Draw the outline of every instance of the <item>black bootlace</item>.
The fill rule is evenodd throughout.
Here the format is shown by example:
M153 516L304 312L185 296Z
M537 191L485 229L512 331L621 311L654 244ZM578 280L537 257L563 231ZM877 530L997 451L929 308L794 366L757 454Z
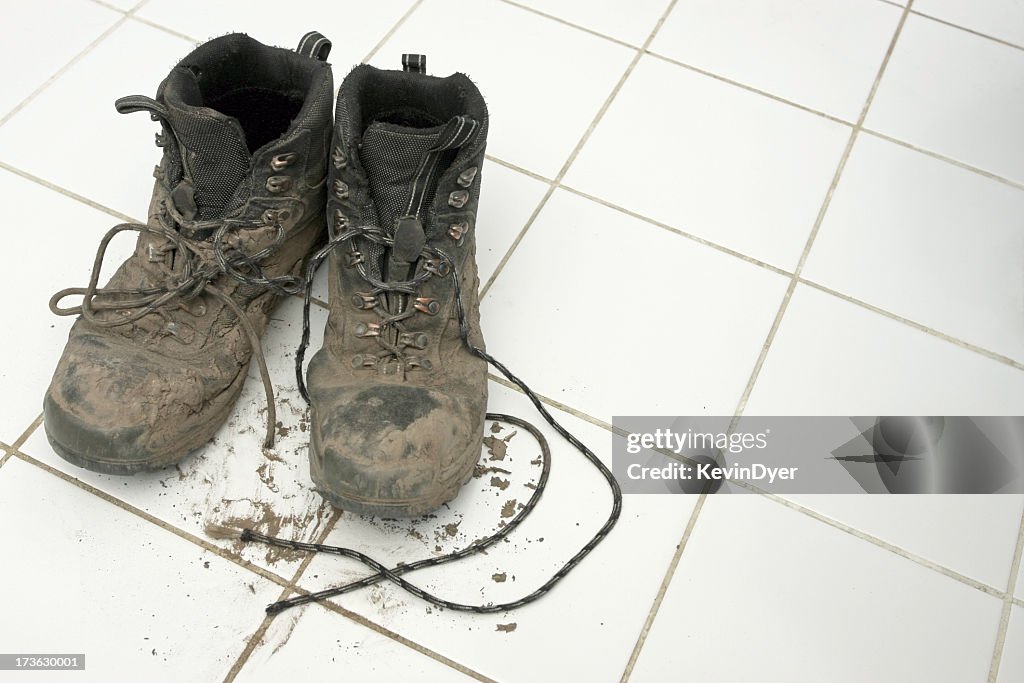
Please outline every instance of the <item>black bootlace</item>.
M388 580L410 593L432 604L454 610L478 613L492 613L512 610L535 601L546 594L588 556L612 530L621 513L622 497L620 487L609 469L594 453L555 419L529 386L489 353L472 343L457 267L453 260L442 250L425 245L420 257L434 259L446 265L446 269L436 269L423 276L452 276L461 338L471 352L487 362L523 391L547 423L585 457L601 474L611 490L613 502L608 518L590 540L541 586L517 600L498 604L464 604L443 599L406 580L402 576L416 570L444 564L483 552L513 532L536 507L546 487L550 470L550 450L543 434L534 426L520 418L498 413L486 413L486 419L509 423L526 430L537 440L542 452L542 471L533 493L519 512L504 526L491 535L457 551L389 568L365 554L354 549L271 537L246 528L241 533L242 541L253 541L288 549L339 555L357 560L376 573L359 580L328 589L275 602L267 607L267 613L276 613L298 605L320 601ZM306 270L302 336L296 355L296 374L300 392L306 401L310 401L303 374L303 363L310 336L309 317L313 277L320 264L336 247L356 238L364 238L390 248L394 241L376 226L362 226L348 229L336 236L309 261ZM388 291L406 292L423 283L419 276L410 281L383 283L367 276L365 270L360 267L359 274L375 288L384 288Z

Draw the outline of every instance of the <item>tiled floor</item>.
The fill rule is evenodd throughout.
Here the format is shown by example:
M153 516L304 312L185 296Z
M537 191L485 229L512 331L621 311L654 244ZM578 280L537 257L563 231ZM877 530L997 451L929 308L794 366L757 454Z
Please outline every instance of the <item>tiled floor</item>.
M97 240L112 223L144 214L157 154L148 117L118 117L111 102L123 94L152 94L166 70L196 42L234 29L286 46L313 27L333 38L336 82L360 60L394 68L402 51L427 52L433 73L464 70L480 84L493 114L479 231L484 328L491 350L536 387L564 423L607 459L613 414L1023 414L1024 406L1024 62L1024 14L1017 0L883 2L879 0L599 0L409 0L255 3L238 0L57 0L5 3L5 86L0 96L0 185L7 234L0 276L6 302L0 392L0 530L5 540L0 652L86 652L88 669L67 680L178 680L539 681L1018 681L1024 679L1024 500L1020 497L628 496L616 531L575 573L543 600L512 613L478 616L436 609L386 584L265 619L262 607L286 593L315 590L363 575L363 567L340 559L273 552L209 535L209 524L244 522L290 537L348 545L394 564L462 547L502 525L502 507L529 494L537 447L523 434L507 441L507 482L479 478L435 518L405 523L336 514L313 493L306 468L306 413L290 372L302 312L296 299L282 304L263 342L278 393L279 441L270 452L260 449L261 393L255 373L218 437L177 468L129 480L87 473L54 456L38 424L41 397L71 321L48 314L50 293L85 281ZM545 499L522 529L483 556L417 574L417 581L454 600L506 600L530 591L572 554L602 522L611 502L601 480L572 449L546 429L553 446L553 471ZM538 420L522 394L494 381L490 408ZM115 240L107 263L116 264L131 246ZM325 314L314 308L314 349Z

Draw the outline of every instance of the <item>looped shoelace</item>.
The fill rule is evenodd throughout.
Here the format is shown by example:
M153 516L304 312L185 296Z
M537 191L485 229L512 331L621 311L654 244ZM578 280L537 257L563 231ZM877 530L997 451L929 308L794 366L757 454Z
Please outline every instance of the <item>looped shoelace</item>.
M303 278L289 275L267 277L258 263L274 252L285 239L285 229L277 222L271 223L229 219L218 221L190 221L179 214L171 202L164 200L158 227L137 223L123 223L111 228L102 239L96 253L89 283L85 288L67 288L55 293L49 302L50 311L59 316L79 315L96 327L111 328L127 325L176 303L184 305L204 293L209 293L224 303L234 314L242 326L258 365L264 389L268 411L265 447L273 446L276 411L273 387L258 333L245 313L235 300L212 283L224 274L241 283L284 295L296 294L303 289ZM98 284L102 264L110 241L118 234L127 231L153 234L165 238L176 252L175 265L180 264L180 272L175 272L160 261L156 262L163 271L165 281L163 285L145 288L100 288ZM236 234L238 230L259 229L273 227L277 231L273 242L256 253L247 254L236 248L226 246L225 240L229 233ZM180 228L185 226L194 233L214 229L211 242L215 262L210 262L201 255L200 241L187 238L177 229L166 224L165 217ZM59 304L65 297L82 295L81 305L63 308ZM101 318L97 313L112 310L130 313L116 318Z
M537 589L519 599L505 603L472 605L445 600L406 580L403 575L419 569L440 565L483 552L513 532L535 508L546 487L550 470L550 449L544 436L537 428L522 419L500 413L486 413L486 419L505 422L527 430L537 441L542 451L542 470L535 488L523 508L504 526L491 535L457 551L389 568L365 554L353 549L271 537L249 529L241 530L242 541L254 541L282 548L339 555L357 560L375 572L365 578L332 588L275 602L267 607L267 613L276 613L298 605L324 600L387 580L429 603L454 610L478 613L505 612L533 602L546 594L567 575L610 533L621 513L622 494L618 483L609 469L594 453L555 419L528 385L489 353L472 343L457 266L447 253L426 245L421 255L439 259L447 265L454 284L455 299L461 339L471 352L487 362L523 391L549 425L583 455L599 472L608 484L614 502L607 520L585 545ZM363 237L390 247L394 241L375 226L359 226L339 233L308 262L305 283L302 337L296 353L296 373L299 389L306 402L310 401L303 373L303 364L310 337L309 318L313 277L320 264L335 248L357 237ZM421 283L418 277L406 282L382 283L368 276L361 266L357 272L375 288L385 288L389 291L402 291Z

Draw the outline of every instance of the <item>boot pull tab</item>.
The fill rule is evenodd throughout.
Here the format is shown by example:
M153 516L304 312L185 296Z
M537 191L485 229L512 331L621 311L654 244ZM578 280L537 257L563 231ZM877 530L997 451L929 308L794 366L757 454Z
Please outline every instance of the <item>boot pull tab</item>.
M421 221L413 216L403 216L396 219L391 256L391 260L396 263L407 264L415 262L419 257L426 242L425 232Z
M151 98L140 95L120 97L115 102L115 107L118 113L125 114L133 113L143 111L149 111L153 120L161 119L166 120L168 115L166 107L162 104Z
M317 31L310 31L301 38L298 45L295 50L298 54L321 61L326 61L331 50L332 44L330 40Z
M418 54L402 54L402 61L403 71L421 74L426 74L426 55Z

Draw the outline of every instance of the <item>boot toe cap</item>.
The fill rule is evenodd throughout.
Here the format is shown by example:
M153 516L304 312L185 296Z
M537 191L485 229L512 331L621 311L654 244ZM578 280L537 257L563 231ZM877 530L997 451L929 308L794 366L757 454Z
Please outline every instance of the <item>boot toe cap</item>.
M333 389L314 396L311 453L311 471L314 482L323 496L335 506L358 513L391 516L414 516L427 513L453 498L472 472L480 453L484 419L483 408L459 397L460 393L399 384L379 384L358 389Z
M48 439L61 457L80 467L111 474L131 474L137 471L158 469L177 461L210 436L196 424L195 417L203 406L202 382L197 372L182 363L173 363L136 345L127 344L100 334L73 334L58 365L44 400L44 426Z

